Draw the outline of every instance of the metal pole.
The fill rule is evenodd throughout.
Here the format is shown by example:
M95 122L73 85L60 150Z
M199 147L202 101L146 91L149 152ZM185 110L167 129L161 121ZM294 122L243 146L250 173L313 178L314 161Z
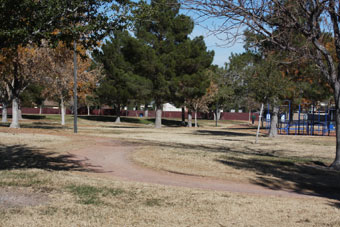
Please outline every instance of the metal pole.
M326 128L324 129L328 131L328 137L329 135L329 131L328 116L328 103L326 108L325 115L325 126Z
M311 135L314 135L314 117L315 119L314 110L314 102L313 104L313 115L311 116L313 116L312 120L312 124Z
M216 116L215 121L216 119L215 125L217 128L218 124L218 103L216 103L216 110L215 114Z
M77 49L76 41L74 41L74 133L76 133L78 132L77 121L77 114L78 116L77 107L77 58L76 47Z
M321 120L320 115L320 108L318 111L318 136L320 132L320 124Z
M288 100L289 104L289 106L288 119L287 126L288 130L287 134L288 136L290 132L290 128L291 116L291 104L290 100Z
M255 143L257 144L258 140L258 136L259 134L261 121L262 117L263 107L263 102L261 105L260 113L259 117L258 126L257 130Z
M299 108L298 121L298 135L300 135L300 120L301 108L301 104L299 104Z

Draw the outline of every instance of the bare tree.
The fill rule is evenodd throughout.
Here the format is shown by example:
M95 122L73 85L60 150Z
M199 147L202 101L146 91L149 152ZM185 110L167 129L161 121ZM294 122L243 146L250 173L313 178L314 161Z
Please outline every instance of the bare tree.
M212 82L210 82L210 86L206 89L206 94L201 97L199 97L191 99L186 100L186 105L189 109L190 110L194 110L194 123L195 127L198 127L197 116L197 112L200 111L206 113L210 112L209 111L209 104L213 102L218 90L218 86ZM188 117L188 124L192 124L192 122L189 122L189 115Z
M284 50L298 54L302 53L309 54L309 58L313 60L318 67L321 75L327 79L333 90L336 108L336 157L331 166L340 170L340 63L340 30L339 26L340 20L340 2L333 0L289 0L285 1L279 0L240 0L236 1L226 0L184 0L183 5L188 9L195 10L201 18L207 19L212 18L221 23L215 26L214 33L223 34L228 42L234 41L241 36L245 28L250 29L261 37L258 42L266 41L274 44ZM299 46L287 37L292 31L306 38L305 45ZM331 50L325 41L326 36L330 38L335 51Z
M45 55L45 63L50 66L46 69L45 74L42 78L43 82L47 85L45 90L49 97L55 97L60 102L61 114L61 125L65 125L66 109L66 103L70 100L73 95L72 88L74 87L73 74L73 65L74 63L72 59L73 51L68 49L65 44L60 42L56 48L52 49L47 46L41 49ZM83 59L79 56L77 56L78 76L77 85L81 100L91 88L94 87L97 81L96 78L96 70L89 71L91 61L88 57ZM87 51L79 45L78 46L78 52L85 56Z

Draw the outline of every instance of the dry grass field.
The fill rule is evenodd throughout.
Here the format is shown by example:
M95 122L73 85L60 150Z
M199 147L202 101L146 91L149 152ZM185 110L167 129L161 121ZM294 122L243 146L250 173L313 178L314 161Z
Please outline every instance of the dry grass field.
M72 119L68 119L68 125L60 128L58 116L28 116L22 123L22 129L10 130L4 124L0 129L0 226L196 226L340 226L340 173L327 168L334 157L335 145L335 137L280 136L274 140L261 136L258 144L254 144L255 129L244 123L236 122L223 122L216 129L211 122L201 120L199 129L193 129L178 127L176 121L168 120L162 129L154 129L150 120L131 118L120 124L114 124L112 118L83 117L79 123L80 127L78 136L72 133ZM260 195L203 190L124 181L111 177L89 172L71 158L68 152L90 146L93 137L106 137L136 144L136 150L130 158L138 164L158 171L201 176L228 181L260 185L266 188L291 190L301 193L315 195L311 197Z

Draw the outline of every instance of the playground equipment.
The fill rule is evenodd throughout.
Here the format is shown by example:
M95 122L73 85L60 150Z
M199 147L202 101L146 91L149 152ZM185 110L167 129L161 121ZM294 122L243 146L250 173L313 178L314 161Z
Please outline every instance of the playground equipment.
M283 102L284 104L279 107L279 111L278 118L279 116L278 129L278 133L281 134L289 134L290 132L290 124L292 123L291 118L291 101L289 100L284 100Z
M326 104L319 104L301 103L297 112L293 112L291 108L291 103L289 100L285 100L283 105L279 107L279 113L278 132L279 134L294 135L318 135L322 136L327 135L335 135L335 110L331 108ZM266 117L266 129L270 129L270 118L269 105L268 105Z
M291 121L291 104L290 100L284 100L282 105L279 107L278 118L278 123L277 127L279 135L280 134L289 134L289 130ZM265 117L266 125L266 129L269 130L271 126L271 119L270 106L271 105L267 104L266 116Z

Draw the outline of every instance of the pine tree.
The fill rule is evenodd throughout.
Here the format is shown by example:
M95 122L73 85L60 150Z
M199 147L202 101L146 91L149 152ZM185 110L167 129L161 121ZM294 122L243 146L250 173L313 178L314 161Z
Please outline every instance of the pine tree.
M181 43L176 50L176 74L173 80L172 89L174 95L172 97L175 103L182 105L186 105L188 109L188 126L192 128L191 118L193 110L195 113L195 126L197 126L197 105L193 104L198 102L197 100L204 96L210 84L210 80L209 75L206 71L210 66L213 60L214 52L212 51L207 51L205 43L202 36L194 38L193 40L188 38L185 42Z
M129 32L115 32L114 36L102 46L101 51L94 52L95 61L102 66L102 72L104 76L96 92L101 102L101 103L114 106L116 111L117 116L116 123L120 122L120 113L123 106L127 105L130 100L142 98L148 95L148 80L134 73L136 67L133 63L134 60L138 55L139 48L134 48L133 45L136 45L136 40L127 33Z
M149 14L136 21L135 27L136 29L135 36L144 43L149 60L145 65L140 65L142 74L152 82L151 96L155 103L157 109L155 127L160 129L161 125L162 104L171 101L172 95L171 84L176 75L176 61L178 52L177 49L182 43L188 40L188 35L193 31L193 21L187 16L179 14L180 5L178 4L177 0L151 0L151 3L147 6ZM146 12L140 11L136 13L140 15L145 15Z

